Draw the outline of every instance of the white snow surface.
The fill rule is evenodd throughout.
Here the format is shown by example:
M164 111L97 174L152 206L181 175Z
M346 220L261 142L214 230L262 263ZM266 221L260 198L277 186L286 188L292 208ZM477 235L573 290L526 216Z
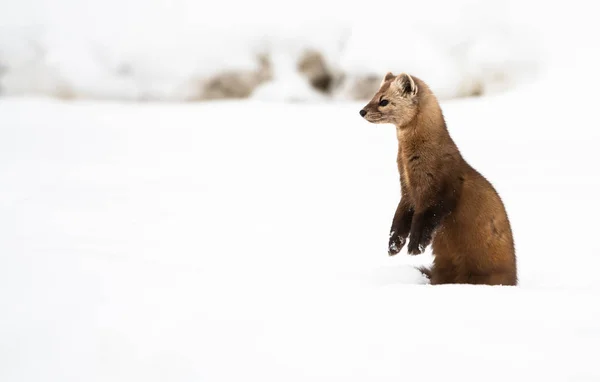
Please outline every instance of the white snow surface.
M547 55L543 79L489 97L445 101L441 104L451 133L466 159L495 185L508 209L516 244L520 283L517 287L452 285L430 286L413 266L431 263L431 254L387 256L388 232L400 193L395 161L397 145L394 127L370 125L357 114L363 104L318 100L313 104L283 103L277 98L294 100L298 95L288 88L289 62L276 72L281 76L250 100L185 104L60 101L43 98L0 98L0 382L62 381L346 381L598 381L600 344L600 244L594 240L598 227L600 184L596 90L600 84L597 16L582 1L542 3L510 1L511 25L529 24L543 34ZM170 38L155 41L164 32L185 36L168 28L185 13L180 28L213 28L209 13L172 11L173 3L150 1L145 13L131 0L118 9L113 2L25 0L18 4L0 1L0 56L10 50L11 62L30 74L14 84L52 90L62 84L55 66L36 67L36 44L23 44L9 32L28 30L36 37L40 25L64 26L66 32L76 22L109 42L119 41L119 54L104 56L106 67L120 68L121 53L148 68L144 78L157 78L156 73L182 73L182 81L197 68L184 61L143 56L151 45L170 47ZM111 82L93 60L68 74L80 77L82 89L111 97L136 99L142 90L153 89L173 95L180 91L170 76L163 81ZM332 12L309 12L299 4L276 3L268 10L283 14L278 27L291 31L293 15L302 14L328 20ZM149 36L123 25L138 20L163 21ZM369 8L347 5L350 13L375 19L385 7ZM257 6L246 2L230 19L233 26ZM64 47L64 63L84 62L67 58L73 52L84 54L89 46L82 43L81 50ZM288 52L294 49L282 33L278 47ZM452 19L452 7L430 17ZM474 50L482 60L489 58L484 44ZM219 66L221 50L213 50L211 65ZM259 29L228 28L244 36ZM404 14L389 11L386 16L405 21ZM493 6L489 17L505 17ZM227 10L231 2L217 2L213 5ZM188 0L188 10L197 9L199 3ZM304 87L303 98L315 97ZM70 34L72 42L86 34Z
M28 381L459 381L599 381L597 362L600 340L600 244L594 240L598 228L600 179L596 146L600 136L587 83L575 70L567 81L552 79L497 96L444 102L443 108L451 133L466 159L495 185L507 206L516 242L520 282L518 288L458 285L430 286L412 266L431 262L431 254L386 256L388 231L399 196L394 127L370 125L359 117L360 103L289 104L256 100L191 104L132 104L54 101L45 99L0 99L0 381Z
M193 0L22 0L0 2L0 91L6 95L45 95L80 98L134 100L188 100L205 81L222 72L250 70L257 68L257 54L284 55L294 62L305 49L315 49L324 55L332 69L348 77L376 75L389 71L406 72L429 79L429 84L442 99L460 96L473 83L482 83L487 91L504 90L525 81L543 67L544 43L555 43L555 39L539 39L539 31L522 18L529 2L490 0L484 4L471 0L381 1L375 4L334 0L308 0L300 2L276 2L272 0L200 2ZM292 98L313 101L302 83L289 90L277 84L257 98L284 100ZM543 25L548 15L563 11L550 4L541 16L537 8L525 14L541 19L536 25ZM556 30L554 22L542 30Z

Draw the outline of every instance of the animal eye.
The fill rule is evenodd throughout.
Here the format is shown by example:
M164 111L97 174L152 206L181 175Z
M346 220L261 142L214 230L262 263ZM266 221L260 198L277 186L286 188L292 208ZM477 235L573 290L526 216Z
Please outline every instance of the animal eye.
M387 105L388 105L389 101L387 100L382 100L379 102L379 106L383 107Z

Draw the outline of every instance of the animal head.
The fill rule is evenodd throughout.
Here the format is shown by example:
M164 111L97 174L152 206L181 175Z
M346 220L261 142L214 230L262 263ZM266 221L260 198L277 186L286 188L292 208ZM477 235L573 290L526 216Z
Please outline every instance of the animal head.
M399 127L405 126L416 116L418 109L417 95L419 90L415 82L411 76L405 73L395 76L389 71L383 79L381 83L380 88L367 105L360 111L360 115L370 122L378 124L389 123L393 124Z

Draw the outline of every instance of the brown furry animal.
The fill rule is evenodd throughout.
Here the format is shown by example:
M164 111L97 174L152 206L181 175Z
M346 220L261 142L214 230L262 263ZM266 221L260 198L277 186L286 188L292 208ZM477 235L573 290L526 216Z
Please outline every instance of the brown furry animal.
M390 255L395 255L401 250L409 236L408 254L420 254L431 243L435 257L433 268L421 271L430 278L432 284L459 283L501 285L517 285L516 259L511 228L503 203L492 185L465 161L450 136L438 101L426 84L417 78L406 74L395 75L387 73L374 97L359 113L371 123L391 123L396 126L399 148L397 161L399 170L402 195L392 223L388 247Z

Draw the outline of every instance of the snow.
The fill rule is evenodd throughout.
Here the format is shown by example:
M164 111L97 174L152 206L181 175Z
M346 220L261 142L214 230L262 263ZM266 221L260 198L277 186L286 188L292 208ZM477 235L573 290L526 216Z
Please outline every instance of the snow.
M291 104L253 100L187 104L66 102L29 98L0 100L0 228L3 233L0 243L0 380L175 381L303 381L482 380L594 381L600 378L595 362L600 340L600 288L597 281L600 247L594 240L600 187L595 146L600 134L594 123L593 97L559 97L554 77L492 97L443 102L443 108L452 134L466 159L492 181L506 204L516 240L520 287L430 286L413 266L430 263L432 254L387 256L387 236L400 191L395 164L396 138L392 126L372 126L359 117L360 103ZM584 95L587 84L575 72L567 91Z
M435 2L403 4L382 3L375 7L323 1L303 3L216 2L214 12L201 12L197 1L114 2L26 0L16 5L0 1L0 54L3 91L13 94L81 96L70 102L41 97L0 97L0 381L345 381L599 381L600 291L598 280L600 245L595 241L600 192L597 147L599 139L595 90L600 83L596 15L581 1L546 3L527 1L452 3L434 13L426 12ZM388 231L399 197L394 127L370 125L357 114L363 103L326 99L306 86L293 70L295 57L314 44L340 69L383 76L382 62L419 69L443 91L459 86L455 79L485 79L494 94L443 101L442 107L452 135L466 159L493 183L507 207L516 243L520 284L516 287L453 285L431 286L415 267L432 262L432 254L387 256ZM191 103L126 103L85 99L181 99L194 90L189 85L217 68L253 69L252 54L266 50L276 58L275 80L260 87L250 100ZM380 10L423 40L414 46L425 58L378 55L371 63L362 42L375 31L356 21L362 16L385 29ZM420 34L411 29L420 18L440 27ZM539 51L531 49L536 33L522 32L524 24L540 35ZM508 70L515 82L498 81L497 73ZM471 46L456 57L453 47L461 41ZM218 49L223 40L230 41L232 49Z
M539 71L541 53L537 48L540 42L532 32L520 26L529 23L517 22L524 6L512 7L510 2L488 1L485 6L471 0L410 2L384 1L371 9L355 4L330 0L311 0L294 4L276 4L271 0L257 0L250 3L238 1L219 1L208 8L201 2L186 0L105 0L26 0L16 5L8 1L0 2L0 67L4 68L0 78L0 89L4 95L49 95L62 98L177 101L193 99L206 82L223 72L257 70L257 55L284 56L293 61L307 49L315 49L323 54L336 76L343 76L350 82L336 91L336 98L352 98L352 84L361 78L389 71L405 71L429 79L430 86L444 99L468 95L481 90L492 93L512 88ZM306 90L306 82L295 81L296 85L285 88L280 82L256 97L264 100L315 100ZM282 60L276 60L274 70L278 71ZM380 14L386 8L389 20Z
M250 97L256 100L269 101L304 102L317 102L326 100L326 96L310 86L309 82L304 79L296 69L296 56L283 53L277 53L270 56L273 66L272 80L263 84L258 86L253 92Z

